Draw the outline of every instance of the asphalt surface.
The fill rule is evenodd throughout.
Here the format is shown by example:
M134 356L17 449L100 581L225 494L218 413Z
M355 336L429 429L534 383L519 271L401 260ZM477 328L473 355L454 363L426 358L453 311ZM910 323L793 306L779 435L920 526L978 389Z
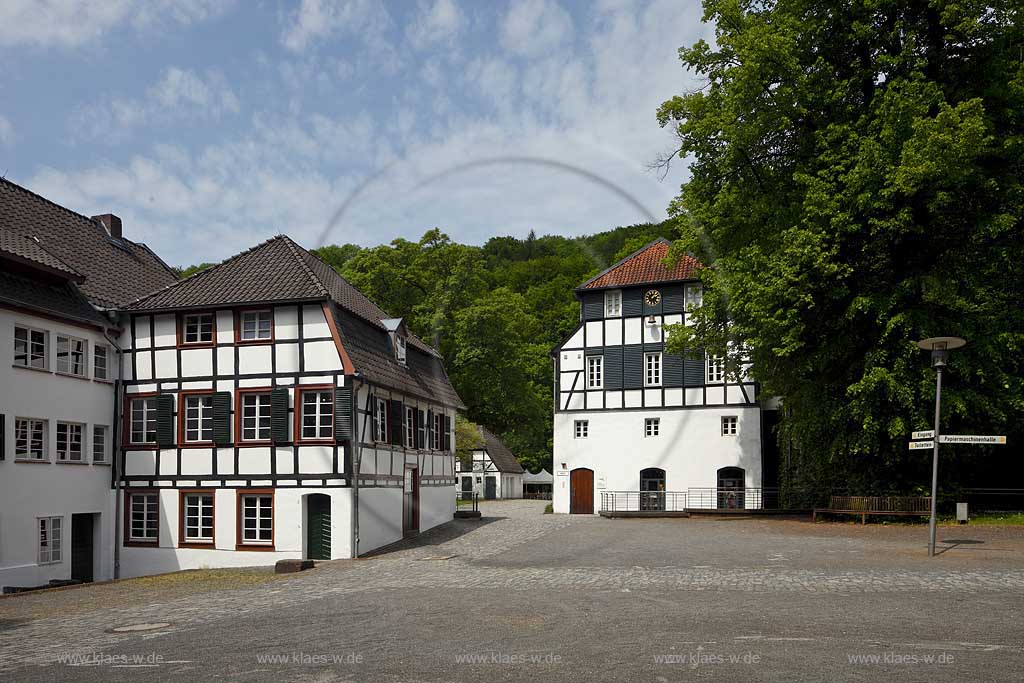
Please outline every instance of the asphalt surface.
M0 681L240 680L245 681L522 681L837 680L1020 681L1024 674L1024 530L944 527L939 558L925 557L925 527L885 527L770 520L622 520L540 515L541 506L523 501L484 506L487 523L456 522L397 551L354 562L334 562L281 581L190 596L178 585L169 596L146 595L147 605L124 612L111 605L66 617L14 618L28 609L11 600L0 601ZM109 634L104 627L164 620L172 625L146 634ZM59 661L70 653L81 657L75 666ZM61 600L59 591L33 600Z

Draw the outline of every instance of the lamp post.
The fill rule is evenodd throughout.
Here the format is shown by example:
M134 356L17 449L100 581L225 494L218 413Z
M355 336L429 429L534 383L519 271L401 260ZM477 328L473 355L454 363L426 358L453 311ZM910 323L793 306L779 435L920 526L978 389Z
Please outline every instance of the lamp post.
M937 487L938 461L940 430L940 416L942 372L948 356L948 351L962 347L966 344L966 340L956 337L935 337L916 342L920 348L931 352L932 367L936 369L936 389L932 478L929 530L929 547L928 552L930 557L935 556L937 513Z

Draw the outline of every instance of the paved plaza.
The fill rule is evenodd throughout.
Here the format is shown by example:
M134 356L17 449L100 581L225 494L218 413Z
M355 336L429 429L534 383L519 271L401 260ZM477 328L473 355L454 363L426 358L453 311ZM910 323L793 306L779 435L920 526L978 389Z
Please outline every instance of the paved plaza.
M322 563L312 571L281 577L262 569L173 575L0 599L0 680L453 681L524 680L596 681L757 680L1020 680L1024 658L1024 530L994 527L940 527L940 556L928 559L925 526L827 523L776 519L683 519L611 520L593 517L543 515L540 501L508 501L484 504L482 521L458 520L385 553L359 560ZM113 629L140 624L168 624L149 631L117 632Z

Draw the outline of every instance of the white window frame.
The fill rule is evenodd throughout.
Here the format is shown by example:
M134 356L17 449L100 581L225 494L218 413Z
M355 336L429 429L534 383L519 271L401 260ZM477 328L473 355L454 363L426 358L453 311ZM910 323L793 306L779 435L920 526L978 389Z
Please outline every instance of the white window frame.
M186 443L211 443L213 439L213 394L185 394L180 409L184 409L183 428L182 440Z
M604 302L605 318L622 317L622 291L618 289L614 290L606 290L604 294Z
M107 452L107 447L109 428L107 425L94 424L93 426L91 447L92 455L92 463L108 463Z
M300 441L313 441L332 440L334 436L334 393L332 389L314 389L300 390ZM313 426L307 424L307 418L312 418ZM312 436L307 434L309 427L313 432ZM313 401L307 401L307 397L312 397Z
M155 396L129 398L129 414L128 418L129 424L129 444L136 445L150 445L156 443L156 433L157 421L156 417L157 409ZM141 432L136 429L137 419L136 412L136 404L141 404L139 411L142 424ZM141 439L136 438L137 433L141 434Z
M722 436L736 436L738 429L738 416L721 416L721 432Z
M59 516L37 518L37 527L38 535L37 539L38 559L38 565L57 564L62 563L63 517Z
M589 420L574 420L574 438L581 439L588 438L589 434Z
M381 443L388 443L388 404L386 400L382 398L375 398L375 433L374 437L376 442Z
M587 389L603 389L603 355L586 356L587 364Z
M82 463L86 462L84 445L85 424L59 421L56 424L55 450L58 462L67 462ZM77 445L77 454L75 448Z
M407 343L405 337L395 332L394 338L395 350L395 355L397 360L404 365L407 361Z
M645 418L644 431L645 438L650 437L656 437L660 436L660 418L654 417L656 418Z
M239 339L243 341L270 341L273 337L273 311L269 309L242 311L239 317L240 332Z
M88 343L86 339L58 333L55 337L55 362L54 369L56 373L79 377L88 377ZM62 354L61 349L63 343L67 349L62 364ZM72 357L78 355L78 363L73 363ZM80 345L77 350L73 350L76 345Z
M702 304L703 289L702 285L696 284L685 285L684 292L684 309L688 312L700 307Z
M159 539L159 494L155 491L141 492L137 491L127 493L127 506L129 514L128 527L128 541L138 543L157 543ZM136 528L141 529L141 535L136 535ZM139 507L136 507L136 498L140 499ZM137 520L141 524L136 524Z
M49 370L49 335L47 331L22 325L16 325L14 329L14 351L13 366L44 370ZM19 362L19 354L24 356L24 362ZM18 349L19 343L23 346L22 355ZM23 332L23 339L19 341L19 332ZM32 337L41 335L41 341Z
M110 355L108 346L104 344L94 343L93 348L93 377L98 380L105 381L110 381L109 368L109 363ZM102 362L99 361L102 357Z
M706 370L706 384L720 384L724 383L725 377L725 366L724 361L721 357L708 355L705 366Z
M415 448L416 444L416 426L415 424L416 408L408 405L404 409L404 417L403 422L405 438L405 444L407 448Z
M48 421L44 419L15 417L15 460L23 460L36 462L49 460L48 449ZM32 453L39 453L38 458Z
M181 495L182 505L181 513L183 517L181 527L183 536L182 543L214 543L215 515L215 492L186 492ZM193 525L189 520L190 516L197 520ZM204 535L208 528L210 535ZM204 523L208 517L209 524ZM209 514L205 514L208 510Z
M215 343L216 337L216 317L214 313L190 313L188 314L183 314L181 318L182 331L181 338L182 345L207 345ZM193 335L195 338L190 340L190 325L195 327ZM205 329L204 319L209 319L209 330ZM209 333L209 339L202 339L205 333Z
M432 450L440 451L443 447L444 413L435 413L433 416L434 426L433 424L432 445L431 443Z
M274 541L274 497L272 493L243 493L240 496L239 504L241 508L241 537L238 544L248 546L272 546ZM269 516L265 516L260 513L269 507ZM256 538L247 538L247 534L252 532ZM269 526L264 526L263 521L269 521ZM268 534L269 538L261 538L263 534ZM254 514L250 517L250 511ZM251 501L253 505L249 505Z
M662 384L662 352L644 353L644 387L660 387Z
M271 440L272 434L272 422L271 418L272 410L271 393L267 391L242 393L240 402L242 413L240 422L241 426L239 440L243 442L265 442Z

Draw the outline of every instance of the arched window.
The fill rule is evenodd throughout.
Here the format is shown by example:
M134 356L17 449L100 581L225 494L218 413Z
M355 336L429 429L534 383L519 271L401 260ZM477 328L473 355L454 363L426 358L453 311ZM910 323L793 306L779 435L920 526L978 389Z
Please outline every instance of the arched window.
M717 489L718 509L743 509L745 505L745 473L743 468L733 467L726 467L718 470L717 477L718 484Z
M665 510L665 503L666 475L664 470L660 468L647 468L640 471L640 510Z

